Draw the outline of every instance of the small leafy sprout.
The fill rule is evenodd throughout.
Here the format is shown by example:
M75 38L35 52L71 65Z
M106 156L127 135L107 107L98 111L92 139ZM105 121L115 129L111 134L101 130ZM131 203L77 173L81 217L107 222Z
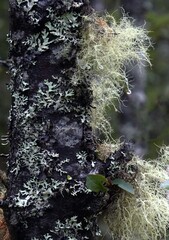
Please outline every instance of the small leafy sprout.
M104 176L100 174L92 174L87 176L86 183L87 188L94 192L98 193L99 192L107 192L109 188L113 186L113 185L117 185L120 188L128 192L129 193L134 194L134 189L132 185L131 184L127 182L122 179L117 178L112 181Z
M169 180L164 181L163 183L161 183L160 187L165 189L169 190Z
M132 194L134 194L134 190L133 186L129 183L125 181L122 179L116 178L118 179L113 180L112 183L112 184L116 185L120 188Z
M107 185L108 183L108 181L103 175L99 174L90 174L92 175L88 175L86 180L86 184L87 188L94 192L98 193L99 192L105 192L109 189L104 185Z

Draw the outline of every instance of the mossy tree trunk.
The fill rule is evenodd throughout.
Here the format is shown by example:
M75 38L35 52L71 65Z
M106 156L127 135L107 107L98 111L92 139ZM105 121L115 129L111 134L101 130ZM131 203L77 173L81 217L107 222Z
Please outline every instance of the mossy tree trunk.
M91 239L98 234L96 220L96 213L103 207L102 194L96 196L85 187L86 176L92 172L101 172L102 164L95 158L95 144L90 125L90 111L92 100L92 94L89 84L84 81L80 81L74 85L71 78L76 70L76 54L80 47L79 41L83 27L83 16L90 12L88 0L42 0L9 0L10 8L10 29L9 38L10 48L9 61L11 77L10 88L12 96L12 105L10 115L10 124L9 131L10 151L8 163L8 187L6 199L4 202L6 219L8 224L12 239L18 240L43 239Z

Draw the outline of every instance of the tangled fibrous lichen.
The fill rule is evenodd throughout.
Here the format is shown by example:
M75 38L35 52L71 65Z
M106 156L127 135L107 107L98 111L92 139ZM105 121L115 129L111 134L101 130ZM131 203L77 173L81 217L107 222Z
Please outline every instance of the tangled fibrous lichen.
M126 192L121 192L117 199L111 205L106 213L105 212L104 218L110 229L112 235L112 239L127 240L151 240L166 239L167 234L167 230L169 226L169 205L168 201L166 197L166 191L160 188L160 183L169 178L166 170L166 166L168 165L169 161L166 157L168 153L166 153L167 148L162 148L162 155L159 160L151 162L142 160L135 157L130 164L137 164L139 171L136 178L133 183L135 190L135 194L133 195ZM165 161L160 161L165 159Z
M99 17L95 14L90 15L92 16L85 17L84 21L86 25L86 27L82 34L81 49L77 57L77 70L72 79L73 83L76 84L79 80L83 80L91 82L91 87L93 91L94 99L94 107L96 107L93 111L93 128L98 129L105 134L111 131L108 121L105 116L105 111L106 107L114 105L115 109L115 100L119 100L123 89L125 88L126 92L130 94L129 85L125 70L126 64L133 63L139 63L143 64L146 62L150 63L147 51L150 45L151 45L150 40L144 27L136 27L131 19L125 16L118 22L111 16L107 15L104 17Z

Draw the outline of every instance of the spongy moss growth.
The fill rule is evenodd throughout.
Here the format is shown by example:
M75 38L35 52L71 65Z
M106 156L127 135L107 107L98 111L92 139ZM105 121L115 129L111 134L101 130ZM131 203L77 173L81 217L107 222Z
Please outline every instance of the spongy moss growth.
M135 190L134 196L125 192L121 192L116 200L109 208L104 217L109 227L112 234L112 239L129 240L151 240L166 239L166 231L169 226L169 205L168 201L166 197L166 191L160 188L160 183L165 180L169 178L166 168L169 162L169 158L166 158L169 152L167 147L162 148L162 155L159 160L160 161L149 162L141 160L135 157L132 162L138 166L139 172L134 182Z
M93 127L97 129L105 134L111 131L110 125L105 116L105 111L106 107L114 105L115 101L115 100L119 100L123 88L130 94L129 84L126 76L125 67L127 63L140 63L142 64L149 61L147 50L150 45L150 41L146 31L143 27L135 27L133 21L125 16L118 22L111 16L107 15L104 17L99 17L95 14L90 15L92 16L85 17L84 21L86 25L86 27L83 33L81 44L81 50L77 58L77 71L72 79L75 84L80 79L91 81L91 85L94 97L94 107L97 106L97 110L93 110Z

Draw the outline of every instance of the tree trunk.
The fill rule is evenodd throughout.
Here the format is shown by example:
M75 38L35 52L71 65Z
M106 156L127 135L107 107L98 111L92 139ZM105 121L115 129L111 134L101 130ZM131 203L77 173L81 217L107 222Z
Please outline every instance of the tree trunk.
M102 194L96 196L85 187L86 176L93 171L99 172L102 167L99 161L96 162L95 153L95 145L90 124L90 108L92 101L92 94L89 84L81 80L76 86L72 84L72 77L76 68L76 54L79 49L79 41L83 24L82 16L90 12L88 1L84 0L79 1L71 0L67 1L61 0L33 0L29 1L15 0L9 0L10 6L10 32L9 36L10 50L9 58L11 78L10 88L12 95L12 102L9 131L10 151L8 163L8 187L6 199L4 203L7 222L10 228L11 238L19 240L42 239L91 239L98 234L96 220L96 214L102 205Z
M97 223L98 214L113 200L114 193L117 197L118 187L114 186L111 181L116 178L127 179L131 174L126 164L132 159L132 152L130 144L123 144L119 150L112 154L106 144L100 144L100 150L104 145L103 154L103 161L99 160L96 154L96 140L93 134L91 125L92 119L93 92L90 78L94 78L86 69L91 66L84 61L84 69L79 55L82 41L87 34L88 15L93 11L90 7L88 0L59 0L10 0L10 32L9 36L10 50L8 64L11 75L10 87L12 98L12 104L10 114L9 136L10 150L8 161L8 170L7 174L8 180L6 199L0 202L4 210L12 240L81 240L96 238L100 233ZM95 18L93 13L94 18L90 17L96 25L97 32L95 37L104 33L104 28L110 29L106 22L101 18ZM97 190L86 187L86 178L91 174L95 175L99 183ZM79 68L86 70L85 74L80 74ZM81 66L77 64L81 61Z

